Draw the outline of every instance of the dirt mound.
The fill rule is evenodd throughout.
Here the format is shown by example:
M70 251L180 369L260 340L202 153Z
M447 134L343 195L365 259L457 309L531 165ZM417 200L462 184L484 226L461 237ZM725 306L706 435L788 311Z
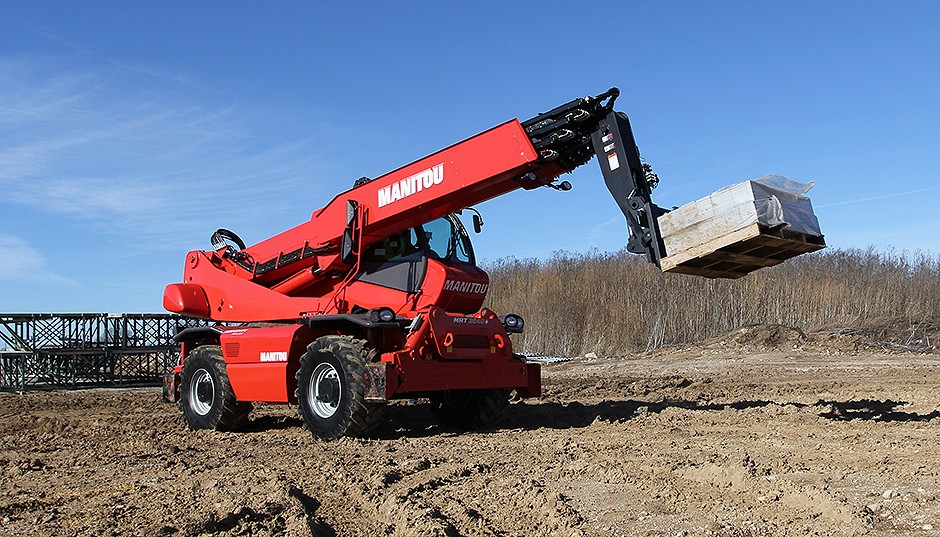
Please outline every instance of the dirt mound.
M808 339L805 333L797 328L774 324L767 325L754 325L741 328L722 339L743 348L753 347L776 350L781 349L790 349L801 346Z
M840 327L831 327L808 333L797 327L775 324L750 325L719 336L713 337L699 343L653 351L650 355L657 356L678 352L703 355L764 353L777 351L794 353L829 354L855 354L863 352L935 354L938 350L937 343L940 339L940 329L925 323L914 325L901 320L874 320L862 326Z
M841 347L851 346L856 350L898 352L931 353L938 352L937 343L940 339L940 322L933 320L914 321L909 319L891 318L887 319L871 319L850 325L827 327L814 333L814 340L818 347L824 348L828 345L835 345Z

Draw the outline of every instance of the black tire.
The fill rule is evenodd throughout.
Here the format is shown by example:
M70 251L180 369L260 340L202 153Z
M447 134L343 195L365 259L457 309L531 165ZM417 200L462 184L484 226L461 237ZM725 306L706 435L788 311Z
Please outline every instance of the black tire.
M476 430L492 424L503 410L508 407L511 390L507 389L480 389L476 390L452 390L433 395L431 399L431 410L438 422L446 426L462 430Z
M252 406L250 402L238 402L232 389L227 373L221 347L214 345L202 345L190 352L185 361L181 373L180 396L180 405L184 420L191 429L212 429L222 431L236 430L247 422Z
M311 343L301 360L299 369L296 375L297 387L295 394L305 426L317 440L334 440L344 435L359 436L367 434L380 423L384 404L366 402L364 384L366 364L373 362L377 356L376 352L366 346L366 342L347 336L323 336Z

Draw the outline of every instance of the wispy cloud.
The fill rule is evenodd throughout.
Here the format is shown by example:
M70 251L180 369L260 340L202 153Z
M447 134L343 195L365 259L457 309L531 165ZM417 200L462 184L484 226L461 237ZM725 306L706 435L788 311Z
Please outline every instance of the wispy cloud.
M627 235L625 230L626 224L622 214L616 214L616 215L604 221L591 226L587 234L588 245L593 248L597 248L601 250L618 250L625 245Z
M44 213L62 215L104 232L134 237L147 243L149 248L176 248L191 241L192 234L207 235L207 229L279 213L299 185L309 186L305 176L315 167L316 153L305 139L265 145L252 137L252 125L226 103L216 104L218 97L182 84L165 75L148 79L149 73L111 62L75 62L75 58L20 57L0 59L0 188L6 193L0 203L14 203Z
M824 204L820 204L815 208L825 208L874 201L877 201L891 198L908 196L933 191L940 190L940 186L897 192L892 192L885 194L875 196L859 198Z
M54 273L47 266L45 257L37 250L18 237L0 233L0 280L36 283L73 283L70 279Z
M79 44L69 39L47 27L31 26L22 29L50 42L57 44L68 50L76 57L104 63L116 67L123 71L141 74L151 78L161 78L178 83L187 84L194 83L191 78L181 73L159 69L145 65L130 63L116 59Z

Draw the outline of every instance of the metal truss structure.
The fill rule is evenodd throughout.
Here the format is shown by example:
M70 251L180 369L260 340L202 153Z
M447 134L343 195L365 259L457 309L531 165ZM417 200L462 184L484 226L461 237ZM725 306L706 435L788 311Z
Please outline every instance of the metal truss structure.
M40 389L160 385L162 374L172 370L178 361L179 346L171 339L180 329L207 324L205 320L170 314L107 314L103 313L35 314L0 314L0 391L19 391Z

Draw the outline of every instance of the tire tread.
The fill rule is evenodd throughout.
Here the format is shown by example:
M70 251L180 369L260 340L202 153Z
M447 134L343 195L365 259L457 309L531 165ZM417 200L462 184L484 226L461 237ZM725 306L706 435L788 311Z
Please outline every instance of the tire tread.
M298 412L304 419L304 427L311 431L314 437L323 440L333 440L345 435L352 436L365 436L383 422L385 404L366 402L364 383L366 364L374 362L378 354L368 347L366 341L348 336L323 336L309 345L307 351L301 359L300 367L295 376L298 386L294 394L298 401ZM305 395L300 387L305 384L304 379L305 372L312 371L313 363L307 364L312 360L317 360L319 353L330 355L344 364L343 368L347 389L352 398L347 412L332 430L318 432L308 423L304 408Z
M248 417L253 405L249 402L239 402L235 396L227 372L223 354L220 345L204 345L198 347L188 354L181 375L182 379L191 379L193 374L192 370L199 367L201 361L206 361L208 367L212 369L220 399L219 407L210 412L207 417L191 418L186 411L186 405L188 401L188 390L184 389L185 396L180 398L180 406L183 411L183 419L191 429L212 429L220 431L232 431L243 427L248 421Z

